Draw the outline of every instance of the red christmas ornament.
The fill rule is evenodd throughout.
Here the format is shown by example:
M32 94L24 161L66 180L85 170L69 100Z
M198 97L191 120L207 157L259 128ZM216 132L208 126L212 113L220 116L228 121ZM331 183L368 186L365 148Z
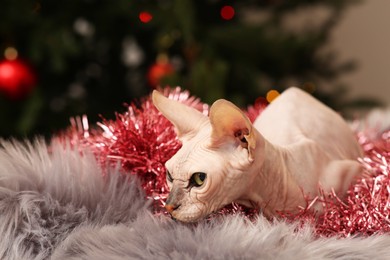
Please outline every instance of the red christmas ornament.
M168 62L163 61L165 62L158 62L154 64L150 67L148 72L147 77L149 84L153 87L160 85L162 79L167 76L172 75L174 72L174 67Z
M36 77L31 68L24 62L18 59L13 60L4 60L0 62L0 92L2 92L8 97L12 99L17 99L22 98L31 92L36 83Z

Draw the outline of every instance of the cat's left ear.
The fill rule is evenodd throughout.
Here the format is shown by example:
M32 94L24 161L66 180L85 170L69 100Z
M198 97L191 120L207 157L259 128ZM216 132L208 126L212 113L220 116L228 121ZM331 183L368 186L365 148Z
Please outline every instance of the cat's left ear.
M256 140L254 131L253 126L248 117L236 106L232 103L224 99L220 99L213 103L211 107L209 116L212 127L212 131L211 140L213 146L218 146L230 141L238 142L244 148L248 149L249 159L252 160L254 159L254 151L256 147Z

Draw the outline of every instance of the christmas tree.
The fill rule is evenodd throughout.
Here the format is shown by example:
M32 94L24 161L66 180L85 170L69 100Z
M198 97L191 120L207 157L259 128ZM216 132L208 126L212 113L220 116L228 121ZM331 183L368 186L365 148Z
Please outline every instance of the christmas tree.
M273 1L269 0L257 1L184 0L136 1L126 0L106 1L92 0L56 2L41 0L34 1L22 0L18 1L4 0L0 12L2 19L0 30L2 56L0 66L0 136L30 137L39 133L48 136L68 126L70 117L85 114L93 121L99 120L99 116L109 118L114 116L114 111L123 111L123 104L145 95L158 86L181 86L208 103L218 98L226 98L242 106L254 103L257 97L264 96L271 90L281 91L293 84L306 90L337 110L343 110L350 102L344 99L346 88L338 82L338 76L355 68L352 61L338 61L334 51L326 49L330 34L346 9L357 0ZM298 29L291 26L292 17L299 17L301 12L308 17ZM310 13L320 9L326 15L320 18Z

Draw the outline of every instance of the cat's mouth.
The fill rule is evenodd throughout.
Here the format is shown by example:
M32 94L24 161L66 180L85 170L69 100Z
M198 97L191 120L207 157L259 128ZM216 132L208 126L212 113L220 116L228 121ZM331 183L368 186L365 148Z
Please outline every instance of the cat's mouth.
M174 212L170 214L172 219L177 222L189 223L193 223L198 221L202 219L203 217L195 215L188 214L182 215L184 214L174 214Z
M194 205L191 205L191 207L186 209L182 206L170 212L169 213L171 217L174 221L177 221L185 223L193 223L198 221L202 219L207 215L205 211L203 210L199 210L199 208L198 207L194 207Z

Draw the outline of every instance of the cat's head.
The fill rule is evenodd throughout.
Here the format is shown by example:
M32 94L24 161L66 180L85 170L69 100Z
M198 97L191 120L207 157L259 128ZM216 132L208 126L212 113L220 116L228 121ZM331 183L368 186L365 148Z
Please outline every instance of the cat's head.
M168 120L173 123L177 134L182 143L182 147L171 159L166 162L167 174L167 182L170 189L170 193L166 203L166 208L173 218L185 222L194 222L204 217L223 206L239 199L246 193L251 181L251 177L244 175L253 162L254 158L253 154L256 147L256 132L247 116L236 106L225 100L218 100L211 106L209 116L204 115L195 109L165 97L155 90L153 96L153 103Z

